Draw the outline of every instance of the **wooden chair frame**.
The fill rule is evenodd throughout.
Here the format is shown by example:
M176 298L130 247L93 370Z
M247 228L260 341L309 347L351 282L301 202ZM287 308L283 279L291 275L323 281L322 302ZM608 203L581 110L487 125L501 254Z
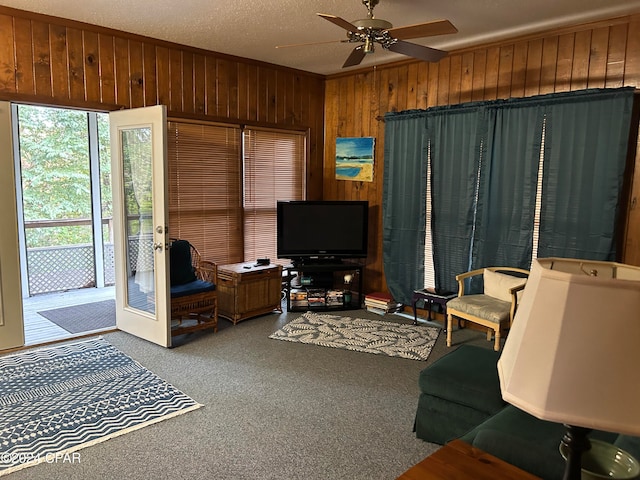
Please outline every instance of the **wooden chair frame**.
M452 342L452 325L454 316L463 321L469 321L487 327L487 341L490 341L493 333L495 338L494 345L494 351L500 351L500 345L501 331L511 327L517 309L518 303L517 292L522 291L526 285L521 285L510 289L511 303L509 313L508 322L500 322L499 324L468 313L457 310L448 306L447 311L447 346L450 347ZM517 273L529 276L529 270L513 267L486 267L456 275L456 279L458 283L458 297L465 296L465 289L464 284L466 279L478 275L482 275L485 269L495 272L504 273Z
M173 336L203 329L212 328L217 332L218 318L218 307L217 290L213 290L194 294L171 298L171 320L178 320L178 326L171 328L171 335ZM217 265L213 262L203 260L199 252L194 246L190 244L192 263L197 279L212 283L217 286ZM183 325L184 319L192 319L196 320L196 324ZM211 314L209 317L204 314Z

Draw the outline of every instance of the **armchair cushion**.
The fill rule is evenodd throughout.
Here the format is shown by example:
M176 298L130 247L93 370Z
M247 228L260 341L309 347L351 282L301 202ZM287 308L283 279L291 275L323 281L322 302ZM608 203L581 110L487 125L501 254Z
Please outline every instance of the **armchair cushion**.
M560 480L563 476L564 468L566 464L559 451L559 445L566 429L561 423L550 422L541 420L511 405L506 407L465 434L461 439L507 462L544 479L551 480ZM594 430L589 434L590 438L612 443L616 440L617 434L598 430Z
M461 297L457 297L451 300L447 304L447 309L453 310L486 320L493 323L499 324L509 319L511 305L510 301L504 301L488 295L479 294L473 295L465 295Z
M216 286L212 283L201 280L196 280L189 283L180 285L172 286L170 290L170 294L171 298L177 298L189 295L194 295L200 293L211 291L215 290Z
M484 287L484 294L506 302L511 302L512 298L510 289L514 287L518 287L525 284L527 279L497 272L485 268L483 273Z
M499 357L499 353L489 349L473 345L461 345L459 348L435 361L432 365L422 370L418 381L419 389L423 393L455 403L456 408L459 405L466 406L473 410L493 415L505 405L500 392L499 379L496 365Z

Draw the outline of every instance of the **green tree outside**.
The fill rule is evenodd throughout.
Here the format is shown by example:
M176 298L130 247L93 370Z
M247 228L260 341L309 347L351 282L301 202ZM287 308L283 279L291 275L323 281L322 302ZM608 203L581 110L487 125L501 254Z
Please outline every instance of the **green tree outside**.
M88 113L74 110L21 105L19 111L20 156L21 160L24 216L25 222L46 220L91 219L91 192L89 150ZM89 225L25 229L28 248L92 243L92 229ZM112 204L108 114L97 114L102 214L103 218L112 218ZM104 240L108 240L109 230L103 229Z

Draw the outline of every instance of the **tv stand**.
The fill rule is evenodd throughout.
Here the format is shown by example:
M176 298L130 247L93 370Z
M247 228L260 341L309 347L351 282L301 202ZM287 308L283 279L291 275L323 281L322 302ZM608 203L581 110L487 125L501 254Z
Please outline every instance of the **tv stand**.
M287 285L286 293L287 303L287 311L320 311L360 309L363 296L363 265L333 258L334 259L317 259L298 261L293 265L285 268L287 278L293 278L295 273L300 284L294 287L290 280ZM344 280L345 275L351 275L351 282L347 284ZM315 262L321 260L320 264Z
M312 258L301 259L293 262L293 267L301 269L309 266L326 265L330 265L339 266L343 265L343 260L333 257L326 258L322 257Z

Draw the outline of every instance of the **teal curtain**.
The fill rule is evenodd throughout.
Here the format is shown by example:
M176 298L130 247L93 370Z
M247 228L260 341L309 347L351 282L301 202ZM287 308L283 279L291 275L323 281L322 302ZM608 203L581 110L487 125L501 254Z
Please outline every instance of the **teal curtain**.
M437 290L456 291L455 274L489 265L529 268L532 255L534 222L538 176L542 168L542 184L538 257L558 256L602 260L616 260L616 229L631 122L634 88L604 89L433 108L426 110L385 114L385 155L383 189L383 256L385 275L390 292L399 301L408 304L413 290L423 287L427 163L430 158L432 211L431 223L432 247Z
M480 105L471 104L467 106L434 108L429 110L427 116L427 137L430 150L431 166L432 219L431 223L433 247L433 255L436 283L436 290L450 292L458 291L455 275L469 270L471 263L470 255L475 223L476 203L478 196L478 176L481 168L487 131L486 110Z
M616 241L615 234L629 138L634 88L624 88L613 90L593 90L546 97L546 126L543 185L543 201L541 211L538 257L556 256L602 260L616 260Z
M385 117L384 168L382 205L383 241L383 265L388 288L394 299L405 304L410 304L413 290L423 288L426 204L426 147L424 141L424 112L417 111L398 113L387 113Z
M541 105L520 100L488 105L486 117L489 127L486 143L486 155L483 160L480 174L475 233L473 240L471 269L482 268L486 266L510 266L528 269L532 258L534 215L544 113Z

